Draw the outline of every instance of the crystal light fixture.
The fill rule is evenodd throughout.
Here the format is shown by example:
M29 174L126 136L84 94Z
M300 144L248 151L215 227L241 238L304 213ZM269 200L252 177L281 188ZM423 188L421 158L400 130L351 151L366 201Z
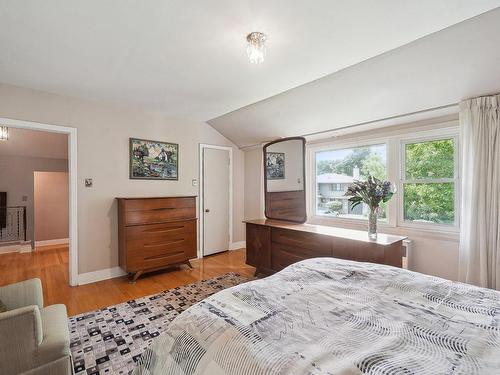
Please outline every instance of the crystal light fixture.
M0 126L0 141L5 141L9 139L9 128L6 126Z
M248 34L246 38L247 42L247 54L249 59L251 63L258 64L263 63L266 51L266 47L265 44L267 37L264 33L258 32L253 32Z

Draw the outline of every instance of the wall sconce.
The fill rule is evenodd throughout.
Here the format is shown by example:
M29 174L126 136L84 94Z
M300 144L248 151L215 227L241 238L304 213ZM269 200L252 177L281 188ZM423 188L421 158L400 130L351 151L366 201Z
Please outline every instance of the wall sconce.
M0 126L0 141L5 141L9 139L9 128L6 126Z

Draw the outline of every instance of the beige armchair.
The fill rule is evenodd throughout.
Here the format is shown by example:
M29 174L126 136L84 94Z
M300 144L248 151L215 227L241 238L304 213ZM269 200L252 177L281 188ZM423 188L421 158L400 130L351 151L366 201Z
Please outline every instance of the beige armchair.
M0 374L42 374L46 375L72 374L66 306L62 305L54 305L44 308L41 282L38 278L25 281L0 287L0 299L5 305L8 311L0 313Z

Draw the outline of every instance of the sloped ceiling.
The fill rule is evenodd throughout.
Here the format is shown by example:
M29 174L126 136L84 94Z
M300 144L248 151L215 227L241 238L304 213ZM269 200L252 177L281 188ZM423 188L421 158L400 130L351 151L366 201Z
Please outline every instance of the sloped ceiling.
M372 1L360 0L341 1L323 0L169 0L105 0L68 1L64 0L1 0L0 5L0 82L66 95L135 105L171 116L200 121L212 119L353 65L500 6L500 0L421 0L417 1L383 0ZM267 110L250 116L247 122L232 116L211 121L212 125L242 146L260 139L283 134L283 123ZM258 67L249 63L245 51L245 34L255 30L266 32L269 36L267 60ZM311 124L323 123L321 116L290 111L290 105L278 110L288 122L290 112L304 126L303 118L312 119ZM344 100L327 103L338 107L352 103L352 97L346 96ZM262 130L272 122L273 127L268 134ZM350 85L362 87L367 83L354 81ZM256 129L246 129L249 124Z
M284 136L309 133L458 101L462 97L498 89L498 11L480 15L500 6L500 0L421 0L417 1L383 0L371 1L291 0L147 0L92 0L78 1L56 0L1 0L0 5L0 82L66 95L133 105L167 115L197 121L206 121L240 146ZM269 35L267 60L258 66L248 63L245 50L245 35L252 31L263 31Z
M445 114L451 110L457 111L456 103L462 99L500 91L500 8L428 36L315 81L209 121L212 126L241 147L288 136L303 135L334 129L339 129L357 124L433 109L428 115ZM418 119L424 119L426 115L421 113Z

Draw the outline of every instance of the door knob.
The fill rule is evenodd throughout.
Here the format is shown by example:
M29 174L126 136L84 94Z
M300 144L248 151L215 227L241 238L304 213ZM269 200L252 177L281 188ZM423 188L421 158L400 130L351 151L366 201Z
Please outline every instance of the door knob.
M210 209L205 209L206 214L207 213L210 212Z

